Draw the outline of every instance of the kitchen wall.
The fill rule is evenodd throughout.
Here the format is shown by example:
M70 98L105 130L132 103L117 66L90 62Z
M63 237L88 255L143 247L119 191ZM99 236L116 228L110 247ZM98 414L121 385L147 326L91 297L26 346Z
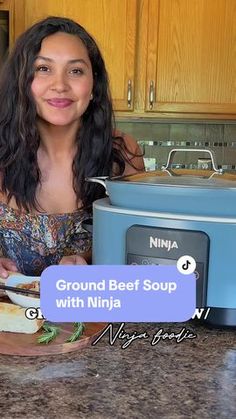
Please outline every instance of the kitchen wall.
M236 123L208 123L170 122L166 123L146 121L128 121L117 120L117 127L124 132L130 134L136 138L144 151L145 163L146 169L153 170L151 169L159 168L166 162L169 151L173 148L209 148L215 152L217 166L226 170L236 170ZM178 166L190 168L194 168L199 167L199 158L209 159L207 153L197 152L178 152L174 159L174 163Z

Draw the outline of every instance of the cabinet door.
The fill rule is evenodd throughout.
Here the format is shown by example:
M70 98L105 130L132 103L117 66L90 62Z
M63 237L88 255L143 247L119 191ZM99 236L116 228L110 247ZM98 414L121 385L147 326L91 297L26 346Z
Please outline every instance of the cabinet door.
M153 111L166 113L225 114L236 114L236 50L235 46L236 32L236 0L149 0L148 20L149 18L148 33L147 63L146 98L146 111Z
M7 15L8 26L7 30L9 35L9 46L12 46L14 39L14 24L13 26L14 20L14 0L0 0L0 20L4 20L4 29L5 27L5 19ZM0 50L2 47L1 43L5 41L2 39L3 35L1 38L0 36ZM5 32L4 34L4 38L5 38Z
M25 27L29 26L36 21L50 15L65 16L74 19L88 30L98 43L105 61L109 76L114 108L117 110L133 110L133 97L135 62L136 34L136 16L137 0L35 0L25 0Z

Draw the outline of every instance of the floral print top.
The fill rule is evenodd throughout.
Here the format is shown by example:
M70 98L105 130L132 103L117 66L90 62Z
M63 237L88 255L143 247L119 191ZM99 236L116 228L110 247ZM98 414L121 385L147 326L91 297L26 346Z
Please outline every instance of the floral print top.
M0 203L0 257L6 257L15 262L20 272L26 275L39 276L47 266L59 263L60 259L64 256L83 253L91 249L91 234L84 230L81 223L92 216L82 210L78 210L72 213L62 214L33 214L23 213L18 210L11 208L4 203Z

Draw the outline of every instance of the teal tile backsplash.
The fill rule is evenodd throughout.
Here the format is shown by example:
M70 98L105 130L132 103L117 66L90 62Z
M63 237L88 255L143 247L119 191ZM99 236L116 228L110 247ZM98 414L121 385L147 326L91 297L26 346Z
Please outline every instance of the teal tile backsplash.
M125 121L117 121L117 128L133 136L138 141L144 152L145 164L147 170L159 168L166 163L169 152L172 148L194 148L211 149L215 152L217 166L226 170L236 170L236 123L225 124L203 123L162 123L151 121L133 121L129 122ZM180 152L175 155L174 164L184 167L193 168L198 167L198 158L207 158L209 154L202 152Z

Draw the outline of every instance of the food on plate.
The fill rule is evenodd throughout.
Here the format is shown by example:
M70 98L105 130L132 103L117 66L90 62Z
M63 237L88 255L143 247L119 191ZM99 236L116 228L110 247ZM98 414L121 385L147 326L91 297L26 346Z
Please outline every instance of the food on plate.
M40 282L37 280L35 280L29 283L20 283L15 286L18 288L25 289L34 291L38 291L39 293L40 289Z
M6 290L7 295L13 303L25 308L32 307L36 308L40 307L40 300L39 295L32 294L28 294L29 290L31 289L35 292L34 290L39 290L40 277L21 275L22 276L16 275L11 275L6 282L6 285L17 289L15 291ZM19 293L23 290L27 292L26 294ZM18 288L20 292L16 292ZM20 288L16 287L20 286Z
M24 333L29 334L33 334L37 332L42 326L45 320L40 320L36 319L32 320L27 319L25 315L25 309L16 305L9 303L0 303L0 331L5 332Z
M8 278L2 278L0 275L0 283L2 284L6 284L7 280L13 275L16 276L20 276L22 277L23 275L17 272L16 274L16 272L8 271L8 276L9 274ZM0 290L0 297L4 296L5 294L5 290Z

